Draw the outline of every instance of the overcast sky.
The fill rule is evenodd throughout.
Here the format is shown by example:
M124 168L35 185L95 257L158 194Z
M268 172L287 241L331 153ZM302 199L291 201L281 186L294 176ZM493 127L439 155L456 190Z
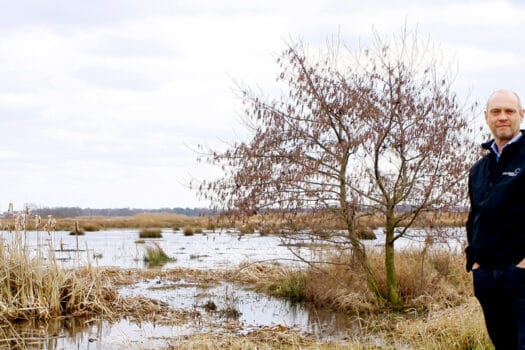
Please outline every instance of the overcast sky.
M145 208L206 206L185 185L189 179L215 177L219 171L196 163L197 144L218 148L244 134L239 121L241 102L233 91L235 80L270 91L278 69L275 60L287 41L301 39L311 47L323 46L328 38L338 33L350 47L370 37L374 26L382 35L398 32L407 21L409 29L417 26L420 34L430 37L458 62L457 90L463 93L470 90L472 99L483 101L492 90L504 87L513 89L525 97L525 84L522 77L525 73L525 5L520 1L412 1L336 0L322 1L300 0L93 0L89 1L67 0L0 0L0 125L2 132L0 152L0 212L12 201L18 209L27 203L43 206L118 207Z

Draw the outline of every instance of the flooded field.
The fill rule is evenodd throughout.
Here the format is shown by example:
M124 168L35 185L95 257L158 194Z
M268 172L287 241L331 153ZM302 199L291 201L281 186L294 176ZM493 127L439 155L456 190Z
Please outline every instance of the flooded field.
M139 239L139 230L128 230L111 230L92 232L79 236L70 235L69 232L62 231L51 233L29 231L26 236L27 245L36 252L39 246L47 247L50 243L55 249L55 255L64 267L76 267L89 262L96 266L107 267L111 266L122 268L145 268L149 267L144 262L145 247L155 242L174 260L165 264L163 268L167 269L177 267L204 269L209 268L217 269L234 267L241 263L261 261L281 263L292 263L297 260L279 237L273 236L261 236L257 234L240 235L229 231L217 232L206 232L187 237L180 231L174 231L168 228L162 231L162 238L154 239ZM0 238L9 240L12 234L4 232ZM301 253L306 253L308 249L298 250Z
M163 279L160 275L149 278L144 278L132 284L121 287L118 292L123 296L147 296L174 308L195 314L187 323L180 325L170 325L154 322L135 322L125 319L113 323L101 320L71 319L65 323L40 325L20 324L18 334L31 334L35 339L34 349L145 349L165 347L175 338L197 333L229 332L235 334L242 334L264 327L283 327L294 329L298 334L311 335L321 339L343 339L358 335L360 331L359 325L344 315L317 309L307 304L295 304L254 291L233 283L225 282L206 284L184 279L175 281ZM28 232L21 238L29 250L35 253L51 245L56 258L65 268L76 268L89 263L95 266L145 270L149 267L144 261L145 247L156 242L173 260L156 269L163 271L175 268L182 268L208 270L233 269L244 263L264 262L271 264L300 265L295 253L311 258L315 253L311 246L305 245L303 237L294 242L285 242L278 237L255 234L240 235L234 232L206 232L187 237L181 232L165 229L162 233L163 238L139 240L139 230L112 230L86 233L82 236L73 236L66 232L58 232L50 234L39 232ZM398 246L416 249L426 242L424 234L416 232L411 236L402 240ZM462 249L462 232L458 229L440 244L446 249ZM382 231L376 230L377 239L365 242L369 247L380 246L382 241ZM11 233L3 232L1 238L7 242L13 238Z

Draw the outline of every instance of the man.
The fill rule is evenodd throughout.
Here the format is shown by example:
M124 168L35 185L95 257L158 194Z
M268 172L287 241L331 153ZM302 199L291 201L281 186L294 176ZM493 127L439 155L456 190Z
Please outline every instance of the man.
M482 307L488 332L496 350L525 350L525 137L520 125L524 117L524 112L518 94L508 90L498 90L489 97L486 107L485 120L494 138L481 146L489 152L471 168L469 176L469 195L471 206L467 223L468 246L466 250L467 262L467 271L473 270L474 292Z

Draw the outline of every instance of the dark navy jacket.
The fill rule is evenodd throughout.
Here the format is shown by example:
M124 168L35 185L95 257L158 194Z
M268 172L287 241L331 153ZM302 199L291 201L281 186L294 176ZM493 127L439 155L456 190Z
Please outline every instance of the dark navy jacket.
M482 267L495 268L519 263L525 256L525 131L521 129L522 137L515 142L507 145L503 150L498 161L492 151L474 164L469 173L469 195L471 206L467 223L467 233L468 245L466 249L467 261L466 269L470 271L474 262L478 262ZM490 149L492 141L482 144L485 149Z

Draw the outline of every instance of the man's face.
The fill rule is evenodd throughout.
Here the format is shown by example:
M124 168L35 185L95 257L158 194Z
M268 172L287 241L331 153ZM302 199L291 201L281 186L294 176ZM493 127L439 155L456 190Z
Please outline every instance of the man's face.
M501 147L511 140L515 136L520 132L520 125L524 116L524 111L520 108L517 97L511 92L503 91L494 93L489 99L485 113L485 118L488 125L498 146Z

